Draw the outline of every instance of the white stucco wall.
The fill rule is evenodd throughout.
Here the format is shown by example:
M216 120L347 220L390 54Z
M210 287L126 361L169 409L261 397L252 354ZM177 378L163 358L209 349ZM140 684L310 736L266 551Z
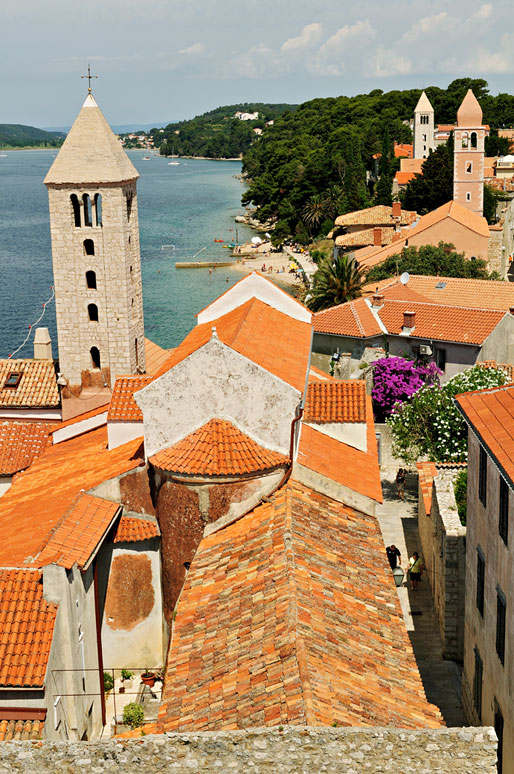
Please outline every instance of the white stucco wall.
M52 433L53 444L55 444L68 440L88 431L105 425L107 421L107 409L105 412L81 421L74 423Z
M312 316L311 312L267 279L254 272L240 281L198 314L197 319L198 324L210 322L240 306L253 297L257 298L272 307L295 319L305 322L311 323Z
M300 391L292 387L221 342L214 336L206 344L160 377L136 393L134 397L144 414L145 452L147 457L179 441L214 417L229 421L266 448L289 454L291 424L301 397Z
M4 477L0 477L0 497L2 497L10 487L12 482L12 477L10 476L2 476Z
M359 422L317 423L305 422L319 432L355 448L365 452L367 449L367 426L365 422Z
M130 441L143 436L144 430L142 422L107 422L108 440L108 448L113 449Z
M21 420L25 419L40 420L62 420L62 412L60 408L50 408L46 409L42 408L36 409L29 409L2 407L0 410L0 419L17 419Z

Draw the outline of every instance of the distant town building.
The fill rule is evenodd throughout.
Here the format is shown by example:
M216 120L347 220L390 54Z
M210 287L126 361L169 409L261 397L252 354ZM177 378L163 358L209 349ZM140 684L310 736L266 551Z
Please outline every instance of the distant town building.
M238 119L242 121L250 121L257 120L259 116L259 112L258 111L250 113L251 112L246 112L236 111L233 117Z

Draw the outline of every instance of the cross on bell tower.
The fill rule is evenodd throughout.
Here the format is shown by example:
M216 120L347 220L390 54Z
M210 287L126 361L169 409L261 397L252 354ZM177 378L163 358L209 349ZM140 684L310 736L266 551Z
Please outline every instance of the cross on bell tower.
M99 76L91 75L90 66L88 63L88 71L87 75L83 75L82 74L81 79L87 78L88 80L88 94L92 94L91 83L91 79L97 79L98 77Z

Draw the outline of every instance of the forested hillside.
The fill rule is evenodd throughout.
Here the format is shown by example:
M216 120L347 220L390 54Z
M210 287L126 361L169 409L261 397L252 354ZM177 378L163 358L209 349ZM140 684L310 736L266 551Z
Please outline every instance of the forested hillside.
M66 134L62 132L50 132L30 126L11 124L0 124L0 147L5 148L11 147L15 148L41 146L42 147L57 147L61 145Z
M237 158L248 149L257 136L253 129L257 128L268 131L266 123L296 109L297 105L258 103L245 103L220 107L187 121L176 122L165 127L164 132L154 129L152 133L156 146L160 146L160 150L162 155L204 156L210 158ZM249 113L259 112L257 120L243 121L233 117L237 111Z
M377 88L368 94L358 96L317 99L302 104L293 112L283 114L244 155L243 168L251 184L243 196L243 203L256 206L258 218L264 221L271 219L277 220L274 235L277 240L293 234L302 243L330 229L336 215L378 203L389 204L391 199L391 182L398 165L393 152L393 142L411 142L412 136L408 123L421 93L419 89L384 93ZM453 81L446 90L434 86L425 89L434 108L436 123L455 123L458 108L468 88L472 88L484 111L484 121L493 127L514 124L514 96L508 94L490 95L486 80L464 78ZM375 185L378 174L382 179Z

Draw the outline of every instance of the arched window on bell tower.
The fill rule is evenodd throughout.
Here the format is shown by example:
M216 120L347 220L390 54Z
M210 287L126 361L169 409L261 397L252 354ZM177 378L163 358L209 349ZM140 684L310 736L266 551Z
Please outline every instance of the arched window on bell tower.
M470 146L472 149L476 149L477 147L477 134L476 132L472 132L470 136Z
M87 288L90 289L97 289L96 271L90 270L86 272L86 280Z
M94 242L92 239L85 239L83 243L84 250L84 254L86 255L93 256L95 255L95 251Z
M96 193L94 197L94 201L95 221L96 226L102 226L102 198L101 194Z
M73 213L74 223L75 227L81 228L81 223L80 204L78 198L76 194L72 194L70 197Z
M99 349L94 346L90 348L91 364L93 369L101 369L101 362Z
M92 226L92 211L91 202L90 198L88 194L83 194L82 200L83 200L84 220L84 224L87 228Z
M89 321L96 322L98 322L98 308L96 304L92 303L88 305L88 315Z

